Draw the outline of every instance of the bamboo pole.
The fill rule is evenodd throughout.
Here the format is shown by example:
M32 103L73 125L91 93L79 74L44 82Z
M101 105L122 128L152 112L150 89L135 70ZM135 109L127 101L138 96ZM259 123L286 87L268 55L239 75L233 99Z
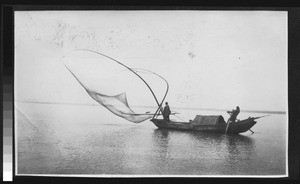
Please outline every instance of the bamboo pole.
M126 68L132 72L144 82L144 83L148 88L152 94L158 106L158 108L155 113L153 117L154 118L162 105L162 104L165 99L169 89L169 85L167 81L164 78L157 74L148 70L144 70L150 72L156 75L161 78L166 82L167 86L166 92L162 101L159 103L157 98L153 91L147 82L139 75L131 68L125 65L117 60L113 58L96 51L91 50L87 49L75 49L70 51L62 57L59 59L61 60L67 55L72 52L81 50L82 51L86 51L95 53L101 55L114 61Z

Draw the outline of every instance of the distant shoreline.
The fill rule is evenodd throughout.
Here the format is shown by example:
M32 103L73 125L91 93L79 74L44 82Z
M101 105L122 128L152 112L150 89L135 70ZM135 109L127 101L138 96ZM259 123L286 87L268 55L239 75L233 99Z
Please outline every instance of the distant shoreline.
M96 104L77 103L67 103L49 102L44 102L26 101L17 101L16 99L16 102L27 103L45 104L49 104L66 105L74 105L91 106L102 106L99 104L94 103ZM258 110L241 110L241 112L261 113L279 114L286 114L286 111L276 111ZM172 107L172 109L177 109L194 110L198 110L215 111L226 111L229 109L223 109L205 108L195 108L177 107ZM130 107L139 108L155 108L157 107L149 106L132 106Z

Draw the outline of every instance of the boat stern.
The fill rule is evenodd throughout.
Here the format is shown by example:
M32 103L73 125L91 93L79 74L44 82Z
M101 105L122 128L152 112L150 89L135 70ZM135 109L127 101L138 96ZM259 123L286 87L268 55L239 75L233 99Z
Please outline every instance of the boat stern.
M236 134L245 132L251 129L257 122L252 118L249 118L241 121L239 121L232 123L229 124L228 133Z

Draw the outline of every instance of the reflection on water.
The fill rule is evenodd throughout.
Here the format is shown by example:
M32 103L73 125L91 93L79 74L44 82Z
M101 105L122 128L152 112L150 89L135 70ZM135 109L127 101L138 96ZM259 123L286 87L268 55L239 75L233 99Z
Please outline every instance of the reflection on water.
M232 174L233 173L238 173L241 166L241 161L245 165L249 164L252 160L254 154L255 156L255 140L249 137L241 135L230 135L216 134L201 132L190 132L171 130L155 129L152 136L153 142L153 146L160 154L160 161L167 162L164 164L170 164L167 159L173 158L177 158L186 159L192 158L191 162L197 162L201 160L209 166L214 165L218 168L214 168L215 172L219 172L219 168L223 169L220 173ZM185 142L184 144L180 144L180 142ZM219 165L215 164L216 162L221 164ZM185 173L189 173L188 169ZM205 173L208 171L200 171Z
M97 114L98 108L83 109L78 107L63 108L65 114L55 113L60 110L54 105L52 110L49 106L34 106L35 112L16 113L17 117L17 170L19 174L110 174L175 175L272 175L285 174L285 158L284 115L277 115L268 121L260 122L253 128L254 131L258 130L262 133L255 134L247 133L243 135L230 135L207 133L157 129L150 121L139 125L121 122L117 119L105 118L104 112L96 116L90 116L86 114ZM47 114L51 109L52 117ZM273 126L276 122L278 126ZM82 113L84 109L85 115Z
M156 149L162 148L168 150L170 146L170 139L174 139L173 135L174 136L178 135L186 137L188 139L190 139L189 142L192 142L194 146L200 146L203 144L210 145L216 147L220 150L224 151L225 148L229 154L233 156L236 155L245 153L252 154L254 150L255 146L255 140L249 137L242 135L229 135L200 132L192 131L194 132L160 129L155 129L152 134L153 144Z

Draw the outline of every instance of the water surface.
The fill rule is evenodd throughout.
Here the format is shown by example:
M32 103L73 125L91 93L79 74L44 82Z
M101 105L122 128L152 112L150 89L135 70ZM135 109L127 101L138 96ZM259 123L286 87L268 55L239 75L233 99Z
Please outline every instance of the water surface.
M149 120L139 124L134 124L116 116L100 106L65 105L22 103L17 103L16 120L16 143L17 149L16 166L18 174L98 174L121 175L262 175L286 175L286 133L287 123L285 114L273 114L269 117L259 119L257 124L252 129L255 133L248 132L238 135L228 135L197 132L189 132L157 129ZM185 110L176 109L183 119L193 119L195 114L210 115L223 115L227 119L226 112L213 111ZM238 118L242 119L251 116L261 116L265 114L241 112Z

